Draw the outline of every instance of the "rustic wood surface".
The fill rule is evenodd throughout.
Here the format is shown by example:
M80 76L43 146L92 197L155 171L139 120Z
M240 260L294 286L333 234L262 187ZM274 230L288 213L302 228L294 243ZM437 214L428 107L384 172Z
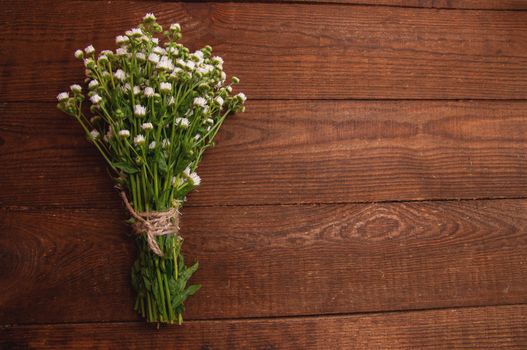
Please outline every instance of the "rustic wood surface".
M80 81L83 70L82 64L73 58L73 51L90 43L101 49L114 46L114 36L133 26L146 11L158 13L161 22L180 21L184 29L184 42L195 48L209 42L225 60L226 72L235 72L242 79L244 91L253 99L283 98L296 99L344 99L351 98L374 99L467 99L471 98L494 99L526 99L527 93L525 88L527 59L527 11L483 11L420 9L378 6L368 6L256 3L205 3L99 2L49 1L36 1L24 7L24 0L0 14L0 33L3 38L2 46L7 55L0 55L0 75L6 88L0 89L0 101L52 100L54 91L63 90L67 82Z
M122 0L116 1L2 1L0 16L0 312L0 348L233 349L320 349L527 348L527 0L340 0L190 3ZM71 53L91 42L99 49L113 46L113 37L136 23L145 12L155 12L163 24L178 21L183 25L185 43L195 49L209 43L225 58L227 73L236 72L242 81L239 89L249 96L247 112L230 118L218 136L218 147L208 152L199 170L204 183L189 199L183 211L182 228L188 260L199 260L201 268L193 279L204 288L189 301L184 326L154 328L143 323L133 312L129 270L134 257L134 241L125 222L127 217L98 154L88 144L75 122L55 109L54 95L82 77L82 68Z
M181 329L165 328L158 331L141 323L72 324L58 325L6 327L0 345L10 349L40 348L45 349L67 348L82 349L105 348L134 349L156 348L203 349L313 349L414 349L437 348L454 349L458 348L497 349L521 349L527 341L527 306L519 305L451 310L435 310L416 312L377 314L357 316L329 316L271 319L238 320L188 321Z
M248 101L248 111L227 121L219 136L218 146L207 154L200 171L204 184L192 195L188 205L234 205L354 202L437 199L516 198L527 195L527 143L526 102L372 101L276 101ZM5 169L0 175L0 202L5 206L108 207L119 205L119 199L106 172L104 162L93 147L85 140L75 121L57 112L54 103L7 103L0 107L0 137L4 144L0 157Z

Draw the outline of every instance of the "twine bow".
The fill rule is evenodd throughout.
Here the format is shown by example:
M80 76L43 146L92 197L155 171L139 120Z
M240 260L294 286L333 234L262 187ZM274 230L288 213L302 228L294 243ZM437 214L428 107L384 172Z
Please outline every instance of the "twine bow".
M178 236L179 230L179 216L180 214L178 208L171 208L166 211L142 212L139 213L135 211L128 200L124 191L121 191L120 194L127 209L136 220L132 225L132 228L136 234L146 236L149 247L157 256L164 256L155 238L158 236L169 235L169 234Z

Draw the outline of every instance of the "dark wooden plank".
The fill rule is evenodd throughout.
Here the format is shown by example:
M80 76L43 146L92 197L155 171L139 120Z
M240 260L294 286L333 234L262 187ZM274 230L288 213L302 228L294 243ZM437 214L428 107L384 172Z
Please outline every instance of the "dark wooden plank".
M182 327L162 327L159 331L141 323L79 324L5 327L0 330L0 345L5 349L47 349L64 348L73 349L114 348L137 349L297 349L459 349L522 349L527 347L527 306L513 306L493 307L382 314L304 318L210 321L193 321L185 323Z
M326 3L338 3L354 5L373 5L392 6L424 8L449 9L474 9L497 10L527 10L527 0L295 0L295 2ZM281 1L286 2L288 1L278 0Z
M527 99L527 11L477 11L421 9L410 9L398 7L259 3L207 3L99 2L95 6L90 2L18 1L0 14L2 42L0 60L0 101L52 100L57 93L81 78L82 66L71 56L74 50L93 42L97 48L113 47L113 37L134 25L145 12L155 12L163 23L181 21L185 32L185 42L194 48L209 43L226 59L226 71L237 74L242 80L241 87L251 99L281 98L294 99L476 99Z
M199 259L201 267L193 281L204 284L202 290L188 302L187 318L196 319L307 315L522 303L527 303L527 199L483 201L400 203L361 205L317 205L184 208L182 225L186 254L190 261ZM0 218L0 323L29 323L137 320L132 310L133 299L129 278L134 249L131 237L126 236L125 211L81 210L1 210Z
M449 102L395 101L372 102L318 101L253 101L248 103L248 111L229 119L220 134L217 148L208 152L199 170L203 180L203 186L190 196L188 205L213 205L357 202L374 201L511 197L527 197L527 102ZM76 123L55 109L54 104L9 104L0 105L0 161L2 168L0 175L0 206L115 207L120 203L105 168L103 160L85 139Z

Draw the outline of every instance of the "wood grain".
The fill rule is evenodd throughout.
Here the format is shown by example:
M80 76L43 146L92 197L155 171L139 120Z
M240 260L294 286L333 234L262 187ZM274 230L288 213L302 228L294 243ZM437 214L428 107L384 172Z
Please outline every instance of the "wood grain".
M185 42L193 48L210 43L225 60L227 73L236 73L242 80L240 88L252 99L527 99L527 27L527 11L475 11L398 8L400 7L258 3L162 3L140 2L98 2L95 7L92 2L17 1L0 14L0 34L2 38L0 61L0 101L50 101L73 82L81 79L83 68L73 57L74 50L92 43L98 48L112 48L114 36L135 25L145 12L155 11L162 23L181 21L185 35Z
M193 281L204 284L202 290L189 301L186 316L191 319L212 319L326 314L521 303L527 302L527 255L527 199L489 201L436 202L341 205L315 205L184 208L182 226L186 255L190 261L199 260L201 267ZM133 241L124 222L125 211L81 210L58 210L1 210L0 218L0 323L40 323L137 320L132 310L133 298L129 280L129 271L134 255Z
M199 171L203 181L202 187L190 195L188 205L231 205L355 202L402 200L527 197L527 102L474 102L388 101L381 102L311 101L253 101L248 104L248 112L230 118L220 133L217 147L207 153ZM39 103L10 103L0 105L0 162L3 166L0 176L0 206L114 208L120 205L102 159L82 135L80 127L51 104Z
M453 9L473 9L496 10L527 10L527 0L294 0L293 2L326 3L339 3L353 5L364 5L387 6L409 7L420 8ZM277 1L288 2L282 0Z
M307 318L213 321L189 321L180 328L166 327L156 330L144 324L138 323L77 324L63 325L25 326L4 327L1 331L0 344L4 349L51 349L60 348L79 349L110 348L143 349L147 348L166 349L182 348L187 349L400 349L521 349L527 347L527 306L492 307L383 314Z

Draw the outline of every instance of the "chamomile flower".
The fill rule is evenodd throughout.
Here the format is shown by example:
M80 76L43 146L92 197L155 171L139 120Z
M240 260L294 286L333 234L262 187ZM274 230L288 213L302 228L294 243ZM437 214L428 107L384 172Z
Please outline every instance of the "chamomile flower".
M156 148L156 142L154 141L152 141L148 146L149 149L152 150Z
M126 36L120 35L116 37L116 44L119 45L127 44L129 42L129 38Z
M136 58L140 61L145 61L146 59L146 57L144 53L143 52L139 52L137 53L136 54Z
M123 70L119 69L114 73L114 77L119 80L124 81L127 77L126 73Z
M188 175L189 179L194 186L199 186L201 183L201 179L199 175L195 172L193 172Z
M57 100L60 102L68 99L69 97L69 93L67 92L62 92L57 95Z
M141 105L135 105L134 108L134 115L137 117L144 117L146 114L146 107ZM134 88L135 90L135 87Z
M158 63L160 59L159 55L155 54L156 53L151 53L148 57L148 61L152 63L156 64Z
M195 99L194 97L193 104L196 106L202 107L204 108L207 104L207 102L205 98L201 97L196 97Z
M146 131L152 130L153 128L153 124L149 122L145 123L144 122L141 126L142 129Z
M124 138L126 138L130 136L130 131L125 129L118 131L118 135Z
M82 88L81 86L77 84L74 84L70 86L70 90L75 93L79 93L82 92Z
M126 32L125 34L128 36L137 37L141 37L143 34L142 30L139 28L132 28L132 29Z
M174 23L170 25L170 30L173 31L177 31L177 32L181 31L181 27L179 23Z
M175 123L177 123L175 124L184 128L188 128L190 124L188 119L186 118L176 118Z
M94 104L98 104L102 101L102 97L97 94L95 94L90 97L90 101Z
M126 48L117 48L116 51L116 55L120 57L122 56L126 56L128 53Z
M139 86L134 86L133 89L133 94L136 95L140 94L141 92L141 90Z
M143 17L143 21L148 22L152 22L156 21L156 18L154 14L152 13L148 13Z
M94 140L96 140L100 135L100 134L97 130L93 129L95 130L91 130L90 133L90 137Z
M88 45L90 46L87 46L84 50L85 53L89 55L90 54L94 53L95 51L95 47L94 49L93 45Z
M156 68L163 70L169 71L174 69L174 66L172 62L168 57L164 56L163 56L158 63L157 62Z
M94 79L89 82L88 86L90 90L94 89L99 86L99 84L97 80Z
M82 59L84 56L84 52L82 50L78 49L79 50L76 50L74 54L75 58L80 59Z
M247 98L245 94L240 92L240 94L239 92L236 96L242 100L242 102L245 102Z
M138 134L140 135L135 136L133 140L134 144L139 145L144 144L146 140L144 136L145 135Z
M152 52L158 55L164 55L166 53L165 49L162 48L158 46L157 46L152 49Z
M220 107L223 106L224 102L224 100L221 96L217 96L214 100Z
M143 92L146 97L150 97L154 96L155 92L155 90L154 89L150 87L146 87Z
M167 93L172 91L172 84L171 84L167 82L162 82L160 85L160 91L166 93Z

